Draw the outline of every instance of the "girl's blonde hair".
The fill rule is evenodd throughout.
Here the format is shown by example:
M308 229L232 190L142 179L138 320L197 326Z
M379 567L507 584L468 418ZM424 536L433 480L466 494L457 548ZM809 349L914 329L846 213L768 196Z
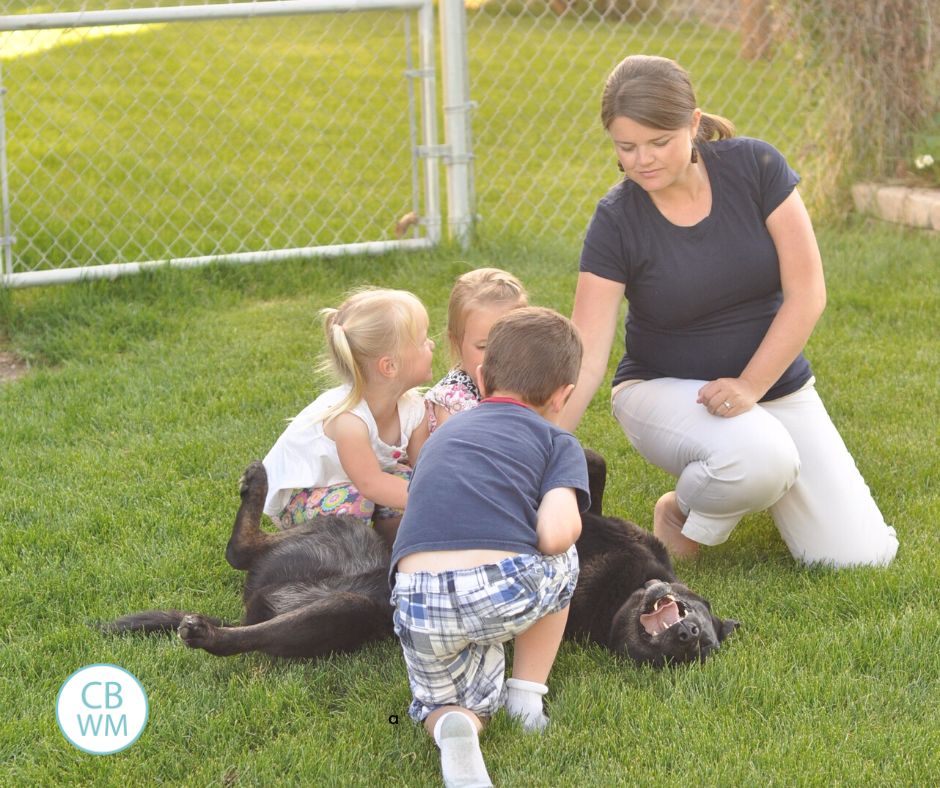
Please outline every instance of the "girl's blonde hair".
M469 271L457 278L450 295L448 310L448 338L453 361L460 361L460 349L465 333L468 316L471 309L482 306L503 305L510 307L524 307L528 305L528 295L522 283L512 274L500 269L489 267Z
M364 288L352 292L338 308L325 308L320 310L326 336L326 356L320 367L320 371L329 371L352 388L344 399L327 410L323 417L324 423L351 409L362 400L367 382L366 369L368 362L387 356L398 358L402 350L410 344L417 345L427 325L428 317L425 307L415 295L407 291L375 288Z

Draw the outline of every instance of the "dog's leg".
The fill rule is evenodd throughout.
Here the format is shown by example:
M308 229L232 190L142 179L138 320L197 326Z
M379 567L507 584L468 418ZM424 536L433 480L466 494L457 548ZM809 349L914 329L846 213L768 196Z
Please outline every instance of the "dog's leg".
M186 613L176 610L165 610L163 611L144 611L126 615L111 622L98 625L98 629L107 634L121 634L131 632L137 632L147 634L171 634L176 632ZM207 618L206 620L220 626L226 625L219 619Z
M203 649L220 657L257 650L273 656L293 658L313 658L336 652L354 651L367 642L384 638L392 634L392 611L388 604L379 604L366 596L345 592L337 592L326 599L320 600L254 625L238 627L217 627L202 616L188 614L179 625L179 635L188 646Z
M241 503L236 516L231 537L226 548L226 560L235 569L248 570L255 559L283 536L283 532L275 534L262 531L260 525L264 502L267 492L267 476L262 462L256 460L247 467L240 480L240 489Z
M602 514L602 503L606 482L607 469L604 457L592 449L585 448L584 452L587 464L589 483L589 491L591 498L590 512L600 515Z
M391 517L373 520L373 525L374 531L383 539L390 552L393 548L401 518L399 517Z

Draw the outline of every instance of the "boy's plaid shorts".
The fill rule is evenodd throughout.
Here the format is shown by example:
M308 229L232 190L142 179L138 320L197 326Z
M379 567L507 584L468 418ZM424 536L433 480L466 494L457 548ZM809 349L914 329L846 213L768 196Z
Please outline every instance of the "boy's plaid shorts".
M401 641L413 696L408 715L420 723L435 709L447 705L461 706L485 717L493 715L503 704L505 662L503 643L528 629L541 618L564 609L569 603L576 585L579 569L577 553L573 545L566 553L554 556L535 554L518 555L499 562L470 569L441 572L397 573L392 598L395 631Z

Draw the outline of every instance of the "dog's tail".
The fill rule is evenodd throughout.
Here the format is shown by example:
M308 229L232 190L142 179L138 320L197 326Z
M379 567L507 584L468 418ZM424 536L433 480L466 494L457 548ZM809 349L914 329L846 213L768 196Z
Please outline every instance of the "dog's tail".
M111 622L100 623L96 625L99 630L107 634L121 634L131 632L137 632L147 634L174 634L187 612L175 610L159 611L153 610L139 612L126 615ZM207 618L209 622L215 626L228 626L222 620Z

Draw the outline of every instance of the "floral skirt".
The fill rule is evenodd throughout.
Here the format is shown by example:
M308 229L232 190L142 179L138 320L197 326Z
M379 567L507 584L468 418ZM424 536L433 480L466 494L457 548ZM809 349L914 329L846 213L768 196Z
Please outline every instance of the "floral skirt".
M379 505L364 497L352 483L346 482L329 486L294 490L285 508L276 516L272 518L276 525L282 529L310 521L319 516L340 516L353 517L369 521L403 516L403 510ZM410 481L412 471L410 467L400 464L385 472Z

